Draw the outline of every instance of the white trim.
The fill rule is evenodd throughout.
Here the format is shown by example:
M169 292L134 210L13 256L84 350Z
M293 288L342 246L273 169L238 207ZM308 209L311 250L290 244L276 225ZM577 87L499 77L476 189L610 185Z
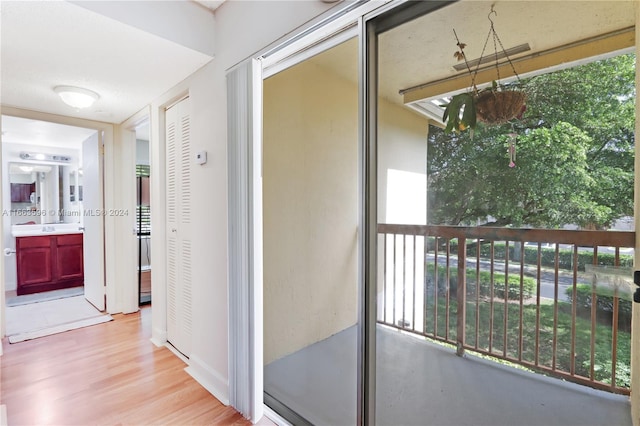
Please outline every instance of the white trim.
M152 328L152 336L149 340L157 347L162 347L166 345L168 341L167 336L167 332L168 331L155 328Z
M251 309L253 321L250 338L253 342L253 363L252 367L253 379L252 397L253 407L252 419L257 420L263 417L264 373L264 338L263 334L264 330L263 321L264 316L263 287L263 196L262 192L263 162L262 140L263 126L263 94L262 90L263 80L261 62L253 60L252 87L253 100L252 104L253 126L253 159L252 170L253 185L253 211L260 214L253 214L253 292Z
M0 426L8 426L7 415L6 405L0 405Z
M112 149L114 141L114 134L113 125L108 123L41 112L6 106L1 106L1 114L10 116L49 122L97 130L105 146L105 174L103 182L103 188L105 192L104 209L113 208L113 164ZM103 236L105 245L103 249L105 281L108 313L116 313L114 296L120 288L120 284L112 278L116 270L117 266L112 255L117 248L112 236L116 232L108 221L107 228ZM5 318L5 311L6 307L4 301L5 288L4 269L4 259L2 259L0 271L1 275L0 280L0 311L0 337L4 336ZM4 233L0 228L0 236Z
M229 382L225 379L217 372L209 367L196 356L191 356L189 359L189 366L185 370L187 373L224 405L229 405L229 395L224 390L229 388Z
M356 6L347 4L329 16L302 29L295 35L255 59L251 59L231 68L227 73L228 161L229 255L228 261L229 305L229 389L230 403L241 413L255 422L262 418L263 408L263 323L262 224L262 143L261 137L262 97L262 79L271 75L356 36L358 32L358 20L363 16L387 4L391 0L374 0Z
M360 17L369 13L393 1L391 0L371 0L361 5L350 11L343 13L342 10L351 7L348 3L340 10L338 10L319 23L315 24L318 28L301 37L294 36L264 53L259 56L263 62L263 68L265 71L270 67L292 56L297 55L312 46L320 42L333 36L346 28L350 27L357 22ZM306 31L303 29L297 34L301 34Z
M119 270L119 281L123 284L122 295L122 309L124 313L132 313L139 310L139 297L138 290L136 245L137 247L136 228L136 160L136 145L135 130L138 125L147 119L151 125L150 114L150 107L147 106L123 122L120 126L119 151L119 163L122 169L118 175L121 180L121 188L118 192L118 200L124 210L130 212L129 216L121 218L119 225L120 234L123 241L118 252Z
M250 59L227 74L228 158L228 202L229 232L228 236L229 328L229 398L232 405L247 418L256 421L262 417L263 395L263 325L262 270L262 155L261 126L262 104L262 75L259 60Z
M117 247L117 230L115 217L107 215L102 218L101 223L102 231L101 240L103 255L99 267L104 280L104 308L107 313L113 314L122 312L117 296L121 290L121 284L118 280ZM103 209L115 208L115 195L116 191L114 158L115 154L115 131L112 125L107 136L107 131L98 131L98 160L101 164L102 169L99 176L102 188L101 201Z
M263 69L263 78L268 78L282 71L306 60L316 55L332 48L346 41L358 36L358 26L354 24L354 25L344 27L339 30L340 32L334 36L320 41L301 52L287 57L280 61L269 66L265 66Z
M180 94L176 97L172 98L172 100L162 105L162 107L165 112L182 101L190 97L188 92Z
M269 407L266 405L264 405L263 410L264 412L264 416L270 420L278 426L294 426L285 419Z

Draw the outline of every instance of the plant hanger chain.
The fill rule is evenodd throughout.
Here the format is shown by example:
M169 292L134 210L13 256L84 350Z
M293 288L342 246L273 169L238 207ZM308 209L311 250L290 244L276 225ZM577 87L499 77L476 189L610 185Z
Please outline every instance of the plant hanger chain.
M457 45L459 49L454 55L458 60L463 59L468 72L472 76L471 87L477 95L478 90L475 84L475 76L472 71L466 57L466 54L464 53L464 49L466 46L466 44L460 42L460 41L454 28L453 32L456 39Z
M494 23L491 17L492 14L497 16L497 13L494 9L495 4L491 4L491 10L487 17L491 24L479 59L472 77L472 86L476 92L477 88L475 82L487 46L490 36L492 36L494 46L495 64L497 77L496 82L499 82L500 78L498 55L498 43L516 77L520 82L520 78L499 37L494 27ZM470 70L465 56L465 62L470 72Z

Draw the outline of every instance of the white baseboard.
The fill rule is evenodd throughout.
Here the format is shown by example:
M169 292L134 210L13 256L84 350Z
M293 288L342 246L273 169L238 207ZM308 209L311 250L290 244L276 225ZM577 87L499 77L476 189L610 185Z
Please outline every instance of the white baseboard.
M160 347L164 346L167 342L168 341L167 336L167 332L168 331L155 328L153 328L152 331L152 336L150 340L155 346Z
M228 380L224 379L221 375L209 367L196 356L190 356L189 361L189 367L186 368L185 371L221 402L225 405L229 405L228 384Z
M190 363L189 358L188 358L174 347L170 342L166 342L163 346L170 350L171 352L188 366Z

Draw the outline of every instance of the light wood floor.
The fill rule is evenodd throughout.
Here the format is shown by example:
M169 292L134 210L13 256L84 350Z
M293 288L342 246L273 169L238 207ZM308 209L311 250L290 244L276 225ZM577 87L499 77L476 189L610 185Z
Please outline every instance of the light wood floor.
M185 364L166 348L157 348L149 340L150 332L151 308L147 307L137 314L114 315L115 321L16 344L10 345L5 339L3 343L4 355L0 357L0 403L7 406L8 425L62 425L71 424L130 425L153 424L180 425L247 425L251 424L231 407L225 407L184 371Z

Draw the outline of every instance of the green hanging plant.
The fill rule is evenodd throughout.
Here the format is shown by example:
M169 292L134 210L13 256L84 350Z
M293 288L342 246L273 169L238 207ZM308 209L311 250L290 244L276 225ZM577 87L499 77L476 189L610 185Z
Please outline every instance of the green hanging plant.
M477 122L476 97L473 93L465 92L453 96L448 104L444 105L445 109L443 115L443 121L446 123L445 132L448 133L453 131L458 132L464 131L469 128L473 135Z
M499 85L499 65L497 61L497 48L496 52L496 68L497 80L493 81L491 87L478 91L475 80L481 60L473 73L468 63L464 51L466 44L460 42L454 29L454 33L457 43L458 49L453 56L460 61L464 60L471 78L471 90L453 96L449 102L442 106L445 108L442 119L445 124L445 132L461 132L469 129L472 137L478 121L491 125L503 124L514 119L520 119L526 109L526 93L512 86ZM500 45L512 69L515 76L519 79L518 75L502 44L495 31L491 15L496 13L492 8L489 18L491 24L485 45L485 49L489 38L493 34L494 46ZM481 58L484 53L483 47Z

